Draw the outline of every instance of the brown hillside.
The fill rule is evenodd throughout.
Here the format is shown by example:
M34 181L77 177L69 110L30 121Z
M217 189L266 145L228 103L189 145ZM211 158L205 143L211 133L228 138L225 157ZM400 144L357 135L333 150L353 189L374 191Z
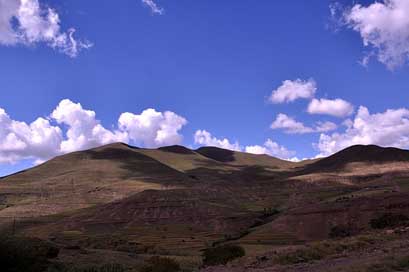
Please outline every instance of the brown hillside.
M132 265L141 261L141 256L159 255L190 259L189 265L183 268L193 270L199 268L202 250L212 246L232 243L244 246L249 255L257 257L264 252L279 250L283 247L298 247L308 243L327 239L332 228L337 225L351 227L351 235L359 235L374 231L367 225L372 219L385 213L393 213L407 216L409 185L409 160L408 151L372 146L355 146L323 159L298 163L289 162L264 155L255 155L209 147L193 150L180 146L173 146L156 149L136 148L121 143L117 143L61 156L28 170L0 179L0 230L53 241L63 249L60 261L80 260L86 265L91 259L104 260L104 256L116 256L116 260L126 259Z
M216 147L202 147L198 149L197 148L196 152L206 157L219 162L235 165L242 165L255 166L257 165L269 168L289 168L297 166L292 162L283 160L273 157L266 155L259 155L228 150Z
M358 163L356 162L371 164L380 164L398 162L409 162L409 151L396 148L387 148L381 147L374 145L356 145L345 149L326 158L321 159L308 165L305 170L313 172L316 171L328 171L341 170L347 165L351 163Z

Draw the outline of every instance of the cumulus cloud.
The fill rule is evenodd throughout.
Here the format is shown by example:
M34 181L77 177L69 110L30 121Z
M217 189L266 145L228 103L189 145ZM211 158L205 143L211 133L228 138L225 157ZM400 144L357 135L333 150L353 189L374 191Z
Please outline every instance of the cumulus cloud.
M273 129L284 129L285 132L291 134L301 134L314 132L313 128L307 127L302 123L297 121L293 118L288 116L288 115L280 113L281 114L278 114L275 120L271 125L270 128Z
M104 128L96 118L96 115L94 111L83 109L81 103L75 103L67 99L61 101L54 111L52 112L51 117L53 119L59 124L63 124L67 126L66 139L61 142L60 149L61 153L65 153L89 148L104 144L127 141L127 133L116 131L112 132Z
M282 129L285 133L292 134L301 134L317 132L324 132L333 130L337 129L337 124L330 122L318 122L314 128L307 126L291 117L285 114L279 113L269 128L274 129Z
M0 108L0 163L12 163L24 159L32 158L39 161L44 160L59 153L59 149L62 138L62 132L60 128L56 126L52 126L48 120L40 117L30 124L23 122L12 120L5 111L6 110Z
M90 48L93 45L87 41L82 41L74 38L75 29L71 28L64 32L61 30L59 14L54 9L41 6L39 0L0 0L0 44L9 46L20 45L32 46L39 43L43 43L52 48L66 54L71 57L76 57L82 49Z
M172 112L158 112L153 109L147 109L140 114L124 113L119 117L117 129L108 130L96 118L96 113L91 110L84 109L81 104L66 99L61 101L48 118L39 118L30 124L24 122L12 120L6 112L0 108L0 163L13 163L25 159L33 159L39 162L46 160L54 156L74 151L86 149L115 142L123 142L137 144L146 147L155 147L165 145L179 144L182 140L180 131L187 122L184 118Z
M255 154L265 154L283 159L289 159L296 154L295 153L295 152L289 150L283 146L278 144L279 143L274 142L270 139L268 139L264 144L263 146L256 145L252 146L246 146L245 148L245 152Z
M129 112L121 114L118 123L119 123L119 127L122 131L126 131L130 139L136 143L140 143L148 147L153 147L176 144L180 144L183 138L179 133L183 126L187 124L187 120L184 118L172 112L168 111L162 113L152 109L148 109L137 115Z
M241 151L241 147L237 141L234 143L230 142L227 138L221 139L219 139L215 137L209 132L205 130L198 130L195 132L194 139L194 143L197 144L207 146L212 146L237 151Z
M334 123L332 122L326 121L324 122L317 122L315 129L316 132L326 132L336 130L338 126Z
M352 114L354 110L354 108L352 104L342 99L336 99L332 100L326 99L313 99L309 104L307 109L308 113L313 114L318 114L329 115L337 117L344 117Z
M194 136L194 140L195 144L206 146L212 146L230 150L250 153L255 154L264 154L280 158L282 159L291 160L291 157L295 155L295 151L291 151L275 142L269 139L262 145L253 145L244 147L244 148L240 146L239 142L231 142L228 138L220 139L216 138L209 132L205 130L197 130Z
M343 11L341 18L344 24L348 27L359 33L362 39L364 46L368 47L372 50L370 54L363 59L367 62L370 55L375 55L380 62L386 65L389 69L393 69L406 63L409 57L409 1L405 0L385 0L377 1L368 5L355 4L352 8Z
M153 0L142 0L142 3L147 6L151 9L152 13L162 15L164 11L163 8L159 7Z
M343 133L334 133L330 135L326 134L321 134L319 140L316 146L320 152L321 156L329 155L341 150L352 145L361 144L374 144L382 146L389 146L401 148L409 148L409 109L404 108L398 109L390 109L382 113L371 114L366 107L361 106L353 120L349 120L343 124L347 127Z
M295 100L300 98L307 99L313 97L317 89L316 82L312 79L306 81L299 79L293 80L295 81L289 80L282 81L282 85L272 92L271 96L269 97L269 101L273 103L278 103L291 102Z

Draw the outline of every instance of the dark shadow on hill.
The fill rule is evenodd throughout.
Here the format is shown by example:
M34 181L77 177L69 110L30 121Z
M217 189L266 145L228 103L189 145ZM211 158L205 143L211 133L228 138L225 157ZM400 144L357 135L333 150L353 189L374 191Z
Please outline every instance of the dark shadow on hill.
M185 155L192 154L196 154L193 151L183 146L175 145L171 146L157 148L160 150L166 152L181 154L187 154Z
M234 151L219 148L215 147L202 147L198 149L197 148L196 152L204 156L217 161L222 162L231 162L235 161L234 155Z
M139 150L137 149L141 149L141 148L134 146L128 144L122 143L122 145L132 149Z
M121 163L121 168L127 170L127 174L123 178L141 178L148 181L158 182L181 181L188 179L184 174L172 168L167 166L156 160L148 156L135 152L131 150L114 148L107 148L100 151L90 150L84 151L91 159L100 160L109 160L116 161Z
M214 168L214 165L212 161L199 161L197 163L198 167L187 171L185 173L192 177L194 177L199 180L207 182L225 182L228 184L249 183L254 182L262 182L264 181L273 182L280 179L281 180L288 175L286 172L276 171L278 172L271 171L271 169L267 170L265 167L257 165L250 166L248 165L235 165L230 167L222 168Z

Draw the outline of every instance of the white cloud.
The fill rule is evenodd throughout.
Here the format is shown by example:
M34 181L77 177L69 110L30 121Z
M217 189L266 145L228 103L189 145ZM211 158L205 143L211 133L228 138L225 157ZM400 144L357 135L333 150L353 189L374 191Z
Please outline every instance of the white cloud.
M307 109L308 113L313 114L321 114L334 116L339 117L344 117L352 114L354 110L354 109L353 105L346 101L341 99L336 99L332 100L326 99L313 99L309 104Z
M389 146L401 148L409 148L409 109L402 108L400 109L390 109L382 113L370 114L366 107L361 106L358 111L354 119L344 122L346 128L343 133L334 133L330 135L325 134L321 134L319 141L316 145L322 156L330 155L352 145L361 144L374 144L382 146Z
M363 41L364 46L369 47L373 50L370 55L375 54L380 62L386 65L389 69L393 69L406 63L409 57L409 1L405 0L384 0L373 3L366 6L359 4L354 5L352 8L345 11L342 16L344 23L355 31L359 33Z
M280 112L269 128L274 129L283 129L285 133L292 134L303 134L317 132L324 132L331 131L337 129L337 125L332 122L317 122L315 127L306 126L302 123L287 115Z
M0 44L10 46L22 44L21 45L31 46L39 43L43 43L52 48L66 54L71 57L76 57L82 49L90 48L92 44L88 42L78 40L74 38L75 29L71 28L65 32L61 31L60 20L58 13L54 9L42 7L38 0L0 0Z
M168 111L162 113L152 109L148 109L143 111L139 116L128 112L121 114L118 123L121 130L127 132L130 139L136 143L140 143L148 147L154 147L167 145L180 144L183 138L179 133L183 126L187 124L186 119L172 112Z
M23 122L12 120L3 109L0 108L0 163L12 163L24 159L30 159L43 160L58 154L58 152L62 138L62 132L60 128L55 126L52 126L49 121L43 118L39 118L30 124Z
M317 122L317 124L315 130L317 132L326 132L336 130L338 126L335 123L327 121L325 122Z
M68 126L68 129L66 133L66 139L62 141L60 151L63 153L95 147L97 146L114 142L122 142L127 141L127 134L122 132L116 131L112 132L104 128L96 118L95 112L93 111L83 109L80 103L74 103L66 98L60 102L56 109L52 112L51 117L59 124L63 124Z
M255 154L265 154L283 159L289 159L296 154L295 153L294 151L291 151L275 142L274 142L270 139L268 139L264 144L263 146L256 145L252 146L246 146L245 148L245 152Z
M153 109L147 109L139 115L131 113L123 113L118 120L118 128L111 130L104 128L96 116L94 111L84 109L81 104L65 99L60 102L48 119L39 118L30 124L24 122L12 120L4 110L0 108L0 163L13 163L25 159L33 159L39 162L46 160L54 156L74 151L87 149L114 142L122 142L136 144L146 147L155 147L165 145L179 144L183 140L179 132L187 122L184 118L172 112L158 112Z
M281 86L280 86L275 90L272 93L269 99L270 102L274 103L278 103L291 102L295 100L300 98L307 99L313 97L317 89L316 82L312 79L306 81L300 80L302 79L298 79L293 81L288 80L283 81Z
M195 144L197 144L207 146L211 146L232 150L237 151L241 151L241 148L238 142L232 143L227 139L226 138L222 139L216 139L218 138L212 136L212 134L205 130L197 130L194 136L194 140Z
M269 139L262 145L257 145L247 146L243 148L240 145L237 141L233 143L226 138L222 139L215 138L212 134L205 130L197 130L194 136L194 140L195 144L207 146L212 146L235 151L245 152L253 154L265 154L283 159L289 160L296 153L293 151L291 151L275 142Z
M157 14L162 15L164 11L163 8L159 7L153 0L142 0L142 3L149 7L152 11L152 13L156 13Z
M285 114L279 113L281 114L278 114L275 121L271 124L270 128L273 129L284 129L285 132L291 134L301 134L314 132L314 129L307 127L302 123L297 121L293 118L288 116Z

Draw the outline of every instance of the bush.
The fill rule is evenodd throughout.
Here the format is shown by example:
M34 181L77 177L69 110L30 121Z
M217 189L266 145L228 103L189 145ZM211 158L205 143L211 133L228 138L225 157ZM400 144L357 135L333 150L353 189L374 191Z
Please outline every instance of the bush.
M329 235L330 238L343 238L348 237L352 235L352 231L350 227L346 226L339 225L331 228Z
M237 258L245 256L245 251L242 247L235 245L224 245L226 246L222 246L214 248L210 248L205 250L203 256L203 265L205 266L224 265L233 260Z
M375 229L382 229L390 227L397 227L408 223L409 218L407 216L400 214L385 214L381 216L370 221L370 226Z
M143 272L177 272L181 270L180 265L175 261L169 258L157 257L152 257L144 264L140 271Z
M56 246L42 240L33 238L11 237L0 237L0 262L2 271L15 272L25 271L26 272L41 272L45 270L49 263L49 259L55 258L58 256L59 250Z

